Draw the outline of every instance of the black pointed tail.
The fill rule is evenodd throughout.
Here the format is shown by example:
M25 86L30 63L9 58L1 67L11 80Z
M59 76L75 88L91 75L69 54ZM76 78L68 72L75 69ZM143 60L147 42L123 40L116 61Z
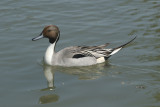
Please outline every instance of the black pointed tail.
M114 50L120 48L122 48L129 44L130 43L134 40L135 40L137 36L136 35L133 39L126 43L122 45L112 49Z
M122 48L130 43L135 39L136 39L137 36L136 35L133 39L126 43L122 45L112 49L112 51L110 55L111 56L121 50Z

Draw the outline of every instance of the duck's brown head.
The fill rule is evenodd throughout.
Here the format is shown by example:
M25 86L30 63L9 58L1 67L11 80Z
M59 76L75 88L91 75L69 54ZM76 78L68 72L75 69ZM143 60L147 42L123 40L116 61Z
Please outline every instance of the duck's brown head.
M50 43L52 43L53 45L53 43L58 41L60 34L59 28L57 26L53 25L49 25L45 27L39 36L32 39L32 41L34 41L38 40L42 38L48 38Z

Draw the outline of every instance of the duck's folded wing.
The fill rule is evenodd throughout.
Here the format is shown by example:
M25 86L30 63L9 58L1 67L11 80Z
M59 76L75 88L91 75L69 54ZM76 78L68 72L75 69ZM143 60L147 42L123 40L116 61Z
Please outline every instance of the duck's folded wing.
M69 47L64 49L59 53L62 54L64 55L61 55L61 57L70 58L76 58L91 57L95 57L97 59L103 57L106 59L107 58L108 58L119 51L120 50L125 46L132 42L136 37L135 37L128 42L115 48L113 48L105 49L105 47L109 45L109 43L103 44L105 45L93 46L79 46Z
M63 54L65 54L64 56L68 58L75 58L90 57L95 57L96 59L100 57L103 57L108 55L112 52L111 49L104 49L105 47L109 45L109 43L105 43L107 44L96 46L77 46L65 48L63 51Z

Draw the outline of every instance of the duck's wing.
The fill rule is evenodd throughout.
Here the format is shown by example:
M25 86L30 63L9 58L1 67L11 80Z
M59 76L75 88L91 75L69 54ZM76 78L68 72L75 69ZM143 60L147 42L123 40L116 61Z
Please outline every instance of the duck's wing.
M125 46L132 42L136 37L135 37L128 42L115 48L110 48L106 49L105 47L109 45L109 43L103 44L105 45L93 46L75 46L66 48L62 50L64 52L60 52L64 54L62 55L67 58L78 58L89 57L93 57L97 59L103 57L106 59L108 58L119 51L120 50Z
M103 57L106 59L110 57L111 56L116 53L124 47L133 41L136 37L135 37L128 42L115 48L110 48L106 49L105 47L109 45L109 43L103 44L105 45L93 46L78 46L67 48L66 47L66 52L65 52L67 56L69 56L71 58L75 58L90 57L95 57L97 59Z
M65 49L61 50L61 53L63 53L63 56L67 58L75 58L90 57L95 57L96 59L103 56L107 56L105 55L111 53L110 49L104 49L105 47L109 45L109 43L105 43L107 44L96 46L76 46L64 48Z

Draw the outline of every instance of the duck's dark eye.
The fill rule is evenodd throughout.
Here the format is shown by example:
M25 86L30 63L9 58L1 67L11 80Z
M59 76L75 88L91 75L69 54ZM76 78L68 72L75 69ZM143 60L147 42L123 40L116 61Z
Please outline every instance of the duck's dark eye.
M51 30L48 30L49 33Z

